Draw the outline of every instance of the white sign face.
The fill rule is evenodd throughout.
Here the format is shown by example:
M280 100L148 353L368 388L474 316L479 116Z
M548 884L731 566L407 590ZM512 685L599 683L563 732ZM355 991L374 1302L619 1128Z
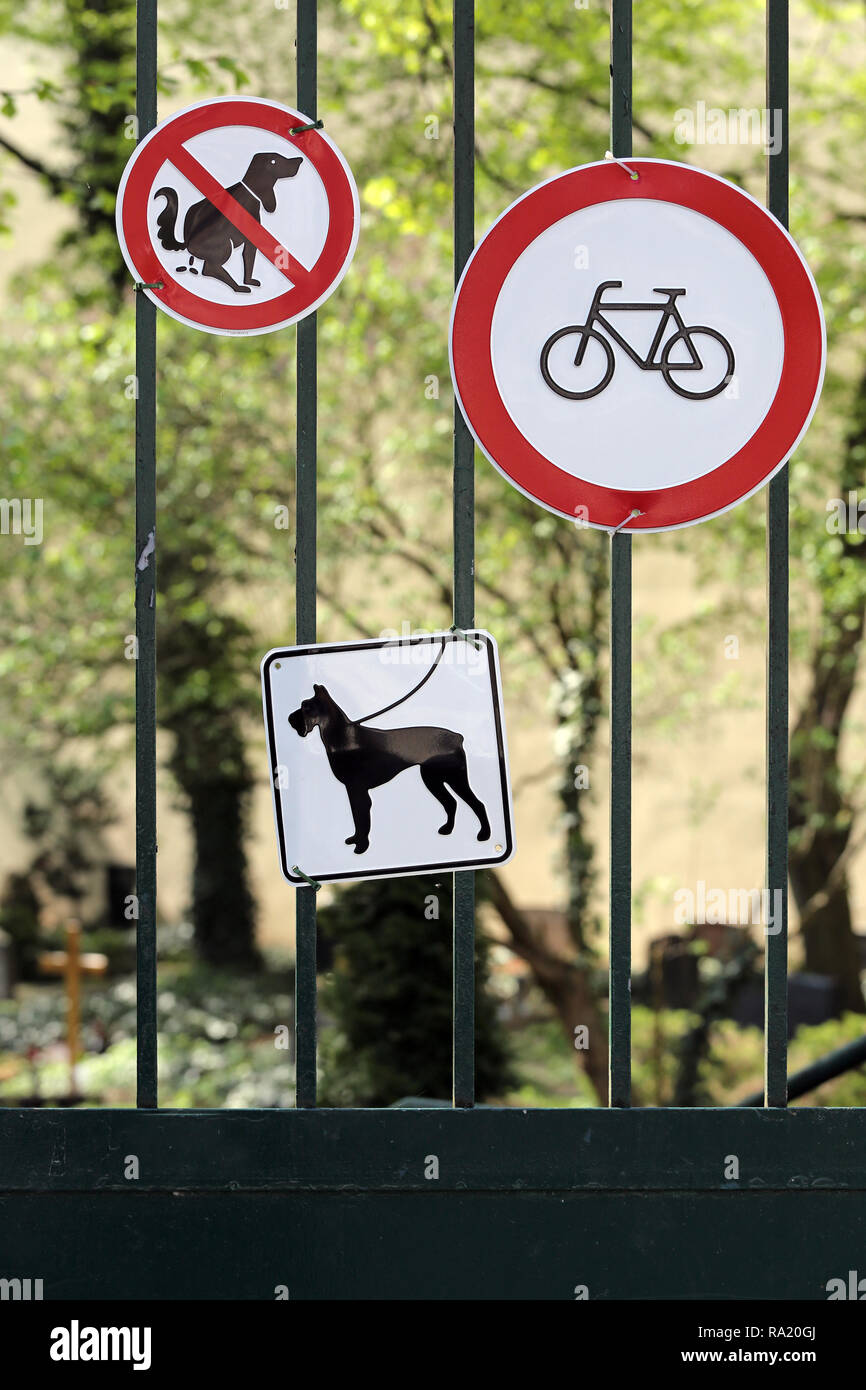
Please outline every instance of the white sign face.
M485 630L449 633L318 646L274 649L262 661L263 698L281 869L292 884L385 877L505 864L514 854L513 819L496 642Z
M700 213L667 202L613 201L574 213L549 228L521 255L506 278L495 309L491 337L494 374L509 415L525 438L562 471L604 487L631 489L673 487L700 477L745 446L766 414L780 381L784 343L781 318L770 283L750 252L732 234ZM705 325L720 337L689 332L703 363L701 370L687 370L688 352L684 338L670 351L670 376L643 364L666 315L658 361L677 330L676 313L688 325ZM590 315L594 330L580 367L574 364L581 338L577 329L551 340L564 326L583 324ZM575 247L586 246L589 266L577 271ZM625 340L638 361L612 337L611 328ZM613 368L606 385L599 389L612 357ZM547 343L547 380L540 364ZM693 393L715 391L698 404ZM597 392L576 401L573 393Z
M452 372L460 406L480 447L515 486L545 507L580 523L607 529L660 530L687 525L724 511L755 491L786 461L807 427L820 393L824 364L824 323L815 283L797 247L775 218L740 188L704 171L666 161L637 159L578 167L531 190L505 211L475 248L456 292L451 333Z

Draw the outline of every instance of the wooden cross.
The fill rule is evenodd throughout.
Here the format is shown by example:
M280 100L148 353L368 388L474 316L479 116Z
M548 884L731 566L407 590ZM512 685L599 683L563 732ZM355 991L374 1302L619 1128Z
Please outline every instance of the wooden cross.
M66 930L66 950L41 953L38 959L38 966L41 973L61 976L65 978L67 1001L67 1035L69 1058L70 1096L76 1094L75 1066L79 1056L80 982L82 975L104 975L109 965L108 957L101 953L80 953L81 926L74 919L68 923Z

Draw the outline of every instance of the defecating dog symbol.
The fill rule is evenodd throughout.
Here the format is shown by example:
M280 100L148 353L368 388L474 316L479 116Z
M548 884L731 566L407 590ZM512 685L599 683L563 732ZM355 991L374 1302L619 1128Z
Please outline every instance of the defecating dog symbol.
M372 808L371 790L386 783L405 770L417 765L424 785L445 810L446 819L438 832L444 836L453 833L457 804L453 791L469 806L479 821L478 842L490 839L491 830L485 806L470 787L463 736L446 728L414 727L389 730L363 727L363 721L352 721L337 704L323 685L313 684L314 695L287 717L292 727L302 738L318 727L333 775L346 787L354 823L354 834L345 840L358 855L368 850Z
M252 276L257 249L206 197L189 207L184 220L183 241L177 238L178 192L170 186L163 186L153 196L166 198L166 205L157 219L158 236L162 247L168 251L188 251L189 266L178 266L176 272L200 273L193 267L196 260L203 260L202 275L220 280L238 293L248 293L261 282ZM263 152L254 156L241 180L226 190L257 222L261 222L262 206L270 214L276 210L276 182L296 175L302 162L301 157L289 158L274 152ZM244 283L239 285L225 267L235 248L243 244Z

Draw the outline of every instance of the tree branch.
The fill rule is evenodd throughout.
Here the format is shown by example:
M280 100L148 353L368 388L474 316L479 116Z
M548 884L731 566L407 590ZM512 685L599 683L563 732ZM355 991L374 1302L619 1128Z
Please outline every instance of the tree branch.
M15 158L22 164L46 183L54 196L58 196L63 192L72 188L84 188L82 184L71 176L52 170L38 159L26 153L5 137L0 136L0 147Z

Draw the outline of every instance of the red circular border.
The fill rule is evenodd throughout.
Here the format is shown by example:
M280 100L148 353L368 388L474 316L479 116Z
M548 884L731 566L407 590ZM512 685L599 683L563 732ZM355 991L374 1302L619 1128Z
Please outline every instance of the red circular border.
M325 245L302 290L296 286L284 294L259 304L220 305L207 301L169 280L164 289L148 291L158 302L193 323L226 330L251 330L276 326L301 315L324 295L341 271L351 247L356 217L351 185L335 149L314 129L293 137L289 132L295 119L285 109L257 101L228 99L208 102L167 120L133 155L123 195L121 221L128 252L143 283L165 280L165 269L156 254L147 229L146 208L154 180L164 161L171 159L171 147L218 126L249 126L269 131L290 142L312 162L323 181L329 201L330 219Z
M673 527L704 519L735 504L763 483L794 448L815 401L823 365L822 319L814 286L798 252L775 218L733 185L686 165L638 159L630 160L641 176L635 181L615 161L573 170L529 192L501 216L481 241L468 264L455 299L451 336L454 379L460 403L481 447L514 484L547 507L571 519L586 507L590 524L615 528L637 507L644 514L629 523L628 531ZM495 306L507 274L527 246L548 227L575 211L602 202L652 198L679 204L714 219L740 240L760 264L775 294L783 323L784 357L779 386L765 418L747 443L724 463L699 478L675 487L649 491L606 488L567 474L534 448L521 434L505 408L496 383L491 358L491 326Z

